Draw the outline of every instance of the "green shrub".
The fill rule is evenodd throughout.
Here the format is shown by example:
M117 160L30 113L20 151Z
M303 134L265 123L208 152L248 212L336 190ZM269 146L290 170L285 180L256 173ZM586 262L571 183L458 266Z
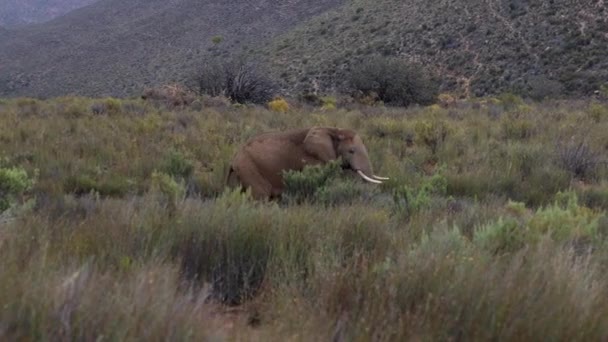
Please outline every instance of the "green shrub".
M477 229L474 235L474 243L480 247L483 248L493 254L499 254L507 252L511 252L521 249L527 242L528 236L527 227L523 226L520 222L513 218L500 218L495 222L489 223Z
M301 203L305 201L315 201L317 192L326 191L322 189L333 180L337 178L341 172L341 162L337 160L322 165L308 166L301 171L288 171L284 172L283 176L285 187L284 196L289 202Z
M26 170L19 167L0 167L0 214L19 203L26 192L32 188L36 181L36 174L32 177L27 174Z
M173 211L177 206L185 197L185 185L183 180L177 180L165 173L156 171L151 174L150 192L158 197L158 198L163 204L167 205L169 209Z
M431 150L432 154L436 154L438 149L445 141L448 135L451 130L449 126L446 121L439 119L435 118L428 120L424 120L416 122L415 127L416 137L418 141L425 145Z
M527 214L524 204L510 202L507 207L513 215L509 217L500 217L497 221L489 223L477 229L474 235L474 241L481 247L493 253L513 252L528 244L535 244L544 236L550 237L554 242L562 244L579 241L601 242L598 232L599 222L602 216L585 207L579 205L576 193L572 192L559 192L555 197L555 202L532 213Z
M184 180L189 178L192 176L194 169L194 162L189 159L185 154L179 151L175 150L171 150L165 157L163 163L161 167L162 172L167 174L176 178L184 179Z
M556 195L556 200L554 204L538 210L531 219L528 224L532 233L537 235L549 233L554 241L561 242L575 239L584 238L596 239L598 226L599 216L589 209L579 205L578 198L575 192L561 192Z
M379 100L389 105L402 106L408 106L412 104L417 104L426 105L434 103L439 92L438 83L430 76L430 72L426 70L422 66L411 64L407 61L393 58L375 57L352 68L353 70L348 77L348 81L352 90L360 96L375 96Z
M440 169L437 173L430 177L423 179L421 184L418 188L414 189L406 185L402 185L398 186L393 189L393 201L396 212L407 220L417 211L428 207L431 202L432 196L439 196L447 194L447 180L442 174Z
M314 196L315 202L327 206L349 204L361 199L366 192L367 192L362 183L354 180L334 180L316 190Z

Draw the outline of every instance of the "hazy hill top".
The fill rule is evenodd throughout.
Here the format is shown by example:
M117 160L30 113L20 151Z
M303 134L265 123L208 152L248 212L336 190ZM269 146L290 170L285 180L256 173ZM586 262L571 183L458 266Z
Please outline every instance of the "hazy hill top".
M213 37L221 37L222 51L240 52L244 47L254 47L301 22L338 5L343 0L301 0L279 1L257 0L211 0L207 1L191 0L102 0L91 5L44 24L26 27L0 39L0 96L28 95L33 96L54 96L69 93L96 96L114 95L121 96L136 93L146 86L180 79L202 61L203 56L214 51Z
M3 0L0 4L0 26L9 27L21 26L34 23L38 23L47 21L78 8L91 4L98 0Z
M464 1L432 0L357 0L312 20L278 38L266 52L275 62L275 70L288 84L296 85L299 90L310 88L313 80L326 89L340 88L348 70L372 55L398 56L420 62L435 70L442 77L444 89L457 90L470 95L481 95L508 90L552 92L565 92L573 94L588 94L603 84L608 84L608 14L603 1L589 0L576 1L564 0L468 0Z

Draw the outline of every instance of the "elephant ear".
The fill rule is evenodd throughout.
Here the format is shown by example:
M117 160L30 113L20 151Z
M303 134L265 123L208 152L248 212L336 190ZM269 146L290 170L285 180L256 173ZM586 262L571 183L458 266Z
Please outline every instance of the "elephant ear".
M335 129L319 127L312 127L303 142L304 148L307 153L324 162L337 159L336 148L336 141L340 138Z

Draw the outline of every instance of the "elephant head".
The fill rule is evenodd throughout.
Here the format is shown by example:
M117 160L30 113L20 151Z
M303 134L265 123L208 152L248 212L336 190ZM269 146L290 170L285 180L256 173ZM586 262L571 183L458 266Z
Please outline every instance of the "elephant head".
M335 128L317 127L313 127L309 131L304 140L303 145L306 152L311 155L324 162L341 158L343 162L343 168L353 170L366 181L377 184L381 184L383 180L388 180L388 178L375 176L372 169L367 150L360 136L355 131Z

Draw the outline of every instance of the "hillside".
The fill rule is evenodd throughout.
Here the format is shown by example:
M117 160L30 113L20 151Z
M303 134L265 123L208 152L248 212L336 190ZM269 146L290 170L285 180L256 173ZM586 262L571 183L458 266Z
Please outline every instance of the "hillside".
M45 22L78 8L91 4L98 0L3 0L0 4L0 26L11 27L21 26L29 24Z
M236 53L247 47L259 46L262 42L290 29L295 25L339 4L342 0L298 0L278 3L262 0L253 1L237 0L228 2L217 0L206 1L190 0L163 1L159 0L135 0L126 2L121 0L103 0L47 23L23 28L7 36L0 36L0 96L54 96L68 94L99 96L123 96L140 92L145 86L178 80L184 77L202 60L202 56L214 51L230 51ZM212 37L221 37L220 47L213 46Z
M266 55L274 59L276 75L300 90L310 88L314 79L325 89L340 89L343 85L343 75L360 61L374 54L397 56L424 63L440 76L445 90L457 90L466 95L481 95L509 90L523 92L589 94L608 81L608 12L603 1L533 0L469 0L465 1L391 0L357 0L308 22L278 38L272 46L265 50Z

